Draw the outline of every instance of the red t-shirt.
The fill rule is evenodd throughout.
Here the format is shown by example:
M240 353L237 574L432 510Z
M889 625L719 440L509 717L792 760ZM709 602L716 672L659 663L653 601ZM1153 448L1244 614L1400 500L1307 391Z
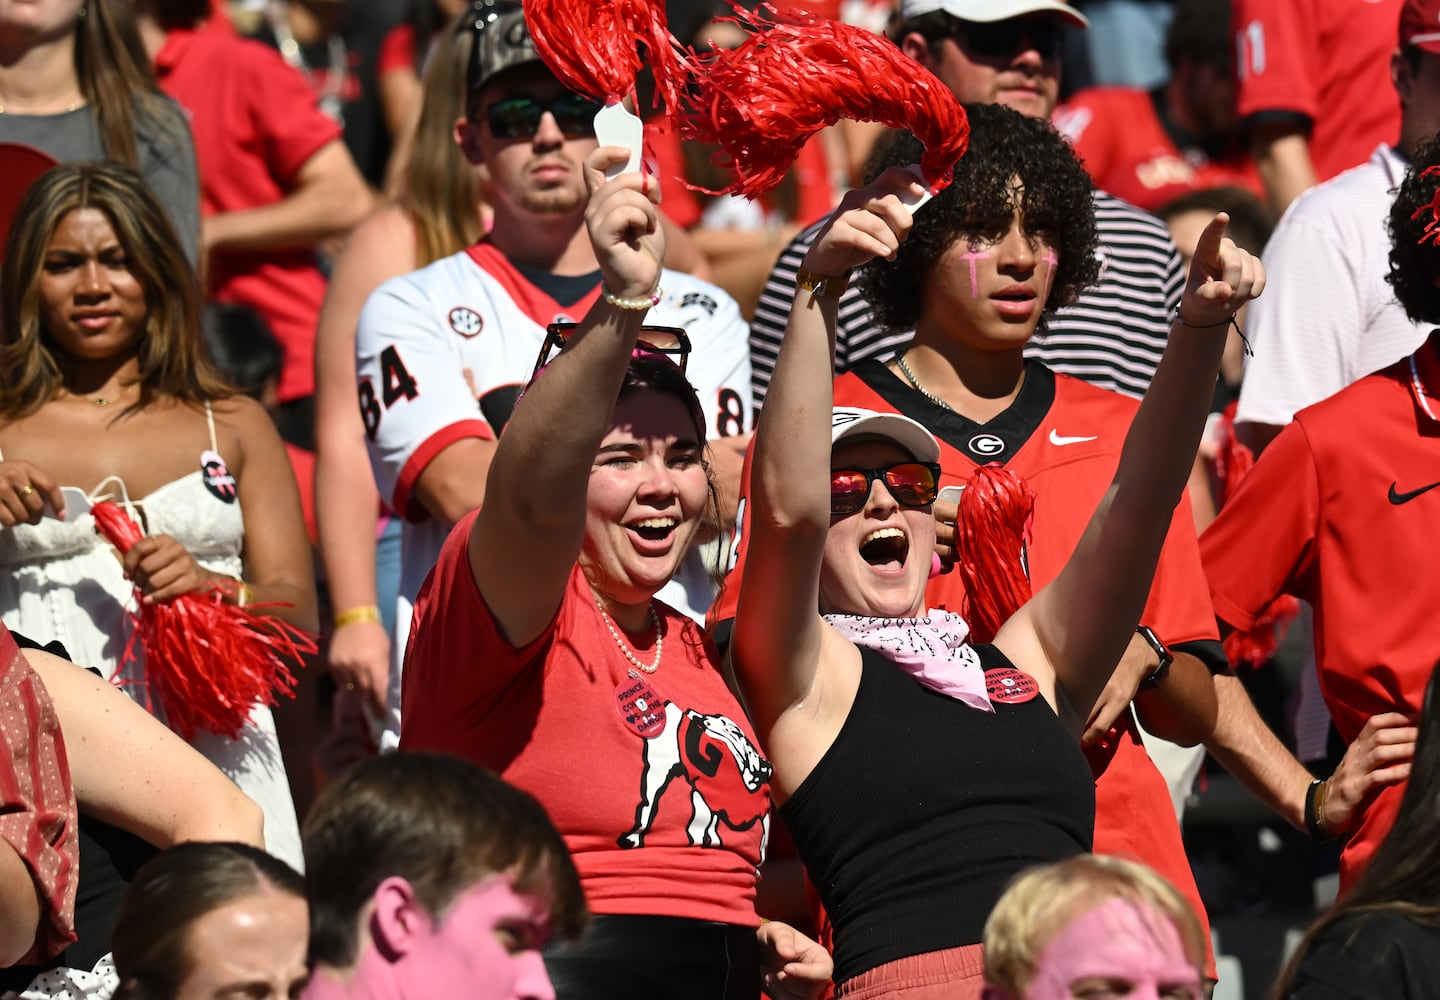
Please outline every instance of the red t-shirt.
M1233 0L1231 22L1237 45L1237 113L1252 124L1274 116L1310 123L1309 150L1318 181L1323 181L1366 161L1377 145L1397 141L1401 111L1389 74L1389 58L1396 48L1401 0Z
M415 30L413 25L408 23L400 23L391 28L384 37L378 55L376 69L377 77L393 71L402 70L418 71L415 60Z
M172 30L155 60L161 88L185 108L194 138L200 175L202 215L209 216L275 204L294 190L301 167L323 146L340 138L340 126L320 111L309 82L266 45L237 37L231 31L206 27L196 31ZM247 304L261 313L286 352L278 392L283 402L313 394L316 323L327 285L310 249L217 253L210 258L209 289L212 299Z
M1440 335L1434 334L1414 356L1416 384L1409 359L1357 381L1323 402L1300 411L1262 455L1200 541L1217 617L1241 630L1251 628L1257 615L1278 595L1286 592L1313 604L1316 659L1322 693L1341 738L1353 742L1369 717L1388 712L1420 713L1425 688L1440 653L1440 588L1435 585L1433 541L1440 513ZM1341 889L1353 883L1392 824L1405 786L1384 788L1365 808L1341 855Z
M965 484L979 465L999 461L1020 475L1036 495L1028 560L1033 587L1038 590L1050 582L1068 560L1098 502L1113 480L1122 446L1139 401L1047 369L1038 362L1027 362L1025 383L1012 406L983 426L933 404L876 361L870 361L835 379L835 405L902 413L927 426L940 442L941 486ZM1202 920L1208 921L1187 858L1166 783L1141 744L1132 714L1124 713L1105 747L1094 747L1086 754L1096 778L1095 852L1137 858L1166 876L1188 899ZM1187 495L1176 507L1142 621L1170 646L1200 657L1217 670L1225 665L1201 564ZM929 606L963 612L966 598L960 575L952 572L931 579L926 595ZM734 616L741 577L734 568L710 617L720 623ZM745 528L742 523L736 558L736 568L743 568Z
M1182 151L1162 123L1150 93L1137 88L1099 87L1080 91L1054 112L1053 123L1069 140L1095 182L1096 187L1154 213L1174 199L1191 191L1231 185L1243 187L1263 198L1265 191L1250 155L1238 147L1221 160L1211 160L1200 147L1191 146Z
M574 857L591 910L597 913L663 915L756 926L755 884L768 826L771 765L759 754L752 728L721 677L714 649L693 621L657 602L664 634L663 659L654 675L641 673L628 662L610 634L582 572L576 567L551 627L519 650L504 639L470 572L468 543L475 512L457 523L417 599L403 680L401 749L449 752L486 766L541 800ZM646 636L626 635L631 648L645 646ZM640 659L649 660L652 651L636 650Z

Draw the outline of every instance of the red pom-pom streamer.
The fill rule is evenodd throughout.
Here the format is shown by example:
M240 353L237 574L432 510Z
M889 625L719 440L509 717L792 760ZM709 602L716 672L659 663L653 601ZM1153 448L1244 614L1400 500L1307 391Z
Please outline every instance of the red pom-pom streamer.
M1412 215L1411 219L1418 219L1427 213L1431 216L1418 242L1422 244L1430 242L1440 246L1440 188L1437 189L1430 202L1417 209ZM1420 173L1422 179L1440 175L1440 166L1430 166Z
M1291 595L1280 595L1257 618L1250 630L1232 632L1223 643L1226 654L1232 665L1257 668L1274 656L1280 636L1299 610L1298 600ZM1232 495L1242 479L1255 465L1255 457L1251 450L1237 439L1234 428L1236 407L1233 402L1223 413L1218 426L1219 438L1215 464L1215 474L1217 482L1217 504L1222 504Z
M526 23L538 54L557 79L571 90L610 104L632 93L636 76L649 56L657 86L657 95L671 107L678 107L678 89L684 82L684 72L666 20L666 6L663 0L536 0L525 5Z
M698 56L691 54L699 93L692 114L680 122L682 136L720 146L736 179L724 192L755 198L778 185L812 135L843 118L877 122L911 131L926 147L920 166L932 191L937 192L950 183L953 167L968 147L969 122L953 93L937 77L921 68L889 40L868 31L796 9L780 14L768 12L770 20L736 49Z
M1035 495L1018 475L1001 465L993 463L977 469L958 499L955 532L957 569L965 584L968 599L966 616L974 642L991 642L1000 626L1033 596L1023 553L1030 540Z
M131 613L133 631L122 658L122 664L137 660L136 641L143 647L147 698L156 694L170 728L189 741L199 729L238 738L256 702L274 705L278 692L293 697L295 680L287 664L297 665L318 649L312 636L286 623L225 602L225 594L218 587L207 593L192 593L154 604L139 603L139 611ZM136 523L116 503L100 502L91 507L99 532L123 554L143 537Z

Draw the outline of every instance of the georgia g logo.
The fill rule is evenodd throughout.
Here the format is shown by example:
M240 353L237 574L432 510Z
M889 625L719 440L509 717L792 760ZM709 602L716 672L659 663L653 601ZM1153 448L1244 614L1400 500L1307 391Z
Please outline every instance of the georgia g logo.
M691 817L686 829L690 846L722 847L721 825L735 831L748 831L758 822L762 824L761 857L768 840L770 798L767 787L774 767L762 756L736 723L722 715L707 715L684 709L666 700L664 727L644 741L640 794L633 827L617 840L621 848L641 848L654 822L662 797L676 781L689 792Z

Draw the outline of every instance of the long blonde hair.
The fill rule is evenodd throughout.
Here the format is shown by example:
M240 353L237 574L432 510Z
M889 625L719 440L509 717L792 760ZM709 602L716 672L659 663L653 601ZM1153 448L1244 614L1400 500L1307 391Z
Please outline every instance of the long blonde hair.
M399 204L413 219L416 229L417 268L453 254L476 242L481 237L480 204L474 169L452 137L455 122L465 114L465 76L474 43L473 16L468 9L452 20L437 40L424 73L421 110L412 151L407 164Z

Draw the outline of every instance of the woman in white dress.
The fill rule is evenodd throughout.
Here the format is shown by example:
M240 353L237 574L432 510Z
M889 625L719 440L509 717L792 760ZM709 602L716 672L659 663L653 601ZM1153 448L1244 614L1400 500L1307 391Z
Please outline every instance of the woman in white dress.
M161 601L218 587L232 603L263 605L263 612L311 632L317 627L312 568L296 484L280 438L262 407L227 387L203 356L198 333L199 286L160 205L135 172L112 164L76 163L55 168L35 183L18 210L0 272L0 571L0 615L8 626L42 641L60 640L76 661L97 666L155 714L164 716L143 683L143 650L126 659L136 601ZM257 704L238 740L200 732L194 744L265 810L267 848L297 867L301 860L296 819L270 711ZM123 559L96 534L89 503L111 499L125 506L147 535Z

